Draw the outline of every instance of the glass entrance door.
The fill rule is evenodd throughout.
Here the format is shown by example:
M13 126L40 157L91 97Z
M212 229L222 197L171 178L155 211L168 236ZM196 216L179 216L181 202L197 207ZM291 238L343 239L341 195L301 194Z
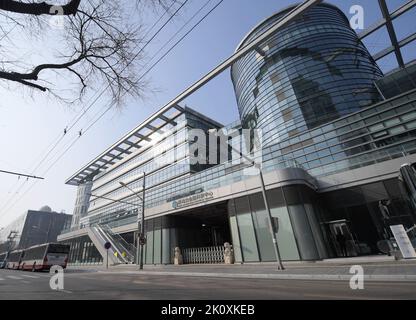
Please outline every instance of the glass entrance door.
M337 257L353 256L357 256L358 254L356 247L356 241L354 236L351 230L349 220L338 220L336 221L331 221L327 223L329 231L329 237L333 244Z

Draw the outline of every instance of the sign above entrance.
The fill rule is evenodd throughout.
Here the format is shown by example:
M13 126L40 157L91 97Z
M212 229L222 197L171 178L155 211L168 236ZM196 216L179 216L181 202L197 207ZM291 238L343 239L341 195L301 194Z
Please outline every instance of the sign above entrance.
M416 253L414 248L411 242L403 225L393 225L395 226L390 226L390 228L398 245L404 259L415 259L416 257Z
M205 191L204 190L203 188L199 188L194 190L193 190L189 192L178 195L175 196L168 199L167 202L173 202L179 199L180 199L191 196L192 195L199 194Z
M176 200L172 202L172 206L174 209L178 209L194 205L199 203L203 203L210 200L214 198L213 192L205 192L194 195Z

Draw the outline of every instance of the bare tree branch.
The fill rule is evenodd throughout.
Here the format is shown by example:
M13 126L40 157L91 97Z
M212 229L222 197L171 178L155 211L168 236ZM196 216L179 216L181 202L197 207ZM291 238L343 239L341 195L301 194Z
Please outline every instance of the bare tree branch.
M95 0L70 0L65 6L65 26L63 32L54 32L53 35L61 35L62 39L58 43L63 44L63 49L56 49L53 56L53 62L48 61L31 67L17 63L11 63L12 59L0 60L0 80L12 81L42 92L53 92L62 83L54 81L50 81L50 77L55 74L61 78L64 70L74 78L79 86L77 99L81 99L85 91L100 85L110 94L113 100L120 106L122 96L127 93L131 96L141 96L146 85L144 81L138 79L140 73L136 71L137 63L144 57L136 55L140 50L139 45L145 40L140 37L142 28L141 24L133 24L128 18L129 12L123 12L123 1ZM25 13L30 19L46 13L46 6L52 6L45 3L26 3L9 0L0 1L0 16L3 10L13 9L10 18L12 23L19 13ZM135 0L140 2L147 1L164 9L178 0ZM13 37L8 37L9 41L13 41ZM61 100L69 100L63 96ZM55 97L60 95L54 92ZM38 9L43 5L44 9ZM41 20L38 27L41 28ZM37 9L33 9L38 5Z

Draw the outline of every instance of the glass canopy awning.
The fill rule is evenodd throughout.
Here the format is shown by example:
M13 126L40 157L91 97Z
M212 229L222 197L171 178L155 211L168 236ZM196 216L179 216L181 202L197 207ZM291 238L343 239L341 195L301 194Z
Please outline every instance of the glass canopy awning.
M381 50L373 54L373 58L378 61L393 53L397 61L397 65L400 69L405 67L405 61L403 52L403 48L416 40L416 31L409 34L400 40L397 34L397 25L395 28L394 22L408 12L416 7L416 0L410 0L405 2L399 7L392 11L387 6L386 0L377 0L383 17L358 35L361 40L364 40L374 34L381 31L381 29L386 29L391 43Z
M169 124L176 125L175 119L184 113L184 109L178 105L175 105L168 109L162 109L151 116L101 154L68 179L65 184L72 185L79 185L91 180L95 176L139 149L143 148L151 144L154 139L154 135L157 133L159 134L164 127Z

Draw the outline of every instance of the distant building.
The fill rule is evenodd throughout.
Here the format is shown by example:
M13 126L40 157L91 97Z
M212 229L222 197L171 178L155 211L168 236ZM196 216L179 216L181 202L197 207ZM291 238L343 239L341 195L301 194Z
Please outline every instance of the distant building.
M65 214L63 213L53 212L50 207L45 206L37 211L35 210L29 210L6 227L0 230L0 252L5 252L11 249L21 249L30 247L35 245L57 241L57 236L71 223L72 215ZM9 235L16 234L12 241L9 241Z

